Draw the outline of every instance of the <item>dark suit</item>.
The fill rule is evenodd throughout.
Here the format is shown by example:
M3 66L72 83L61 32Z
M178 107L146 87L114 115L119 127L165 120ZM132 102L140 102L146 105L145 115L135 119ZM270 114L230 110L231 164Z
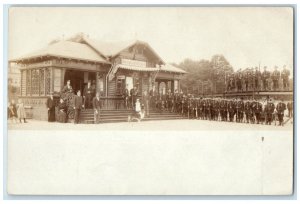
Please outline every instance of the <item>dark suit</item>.
M74 98L74 108L75 110L74 123L79 123L80 112L83 104L83 100L81 96L77 96L77 94Z
M48 112L48 122L54 122L55 120L55 102L53 98L51 100L50 96L47 100L46 104L48 109L49 109Z
M92 104L91 104L94 94L94 90L91 85L90 87L86 86L84 89L85 105L84 103L86 109L92 108Z

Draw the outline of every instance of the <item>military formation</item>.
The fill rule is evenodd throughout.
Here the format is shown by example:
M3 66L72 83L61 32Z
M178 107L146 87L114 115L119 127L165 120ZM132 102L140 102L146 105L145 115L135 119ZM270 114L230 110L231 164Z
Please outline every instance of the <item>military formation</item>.
M176 91L174 94L169 90L167 94L152 95L150 98L150 104L151 108L161 112L168 111L180 114L190 119L196 119L216 121L224 121L242 123L263 124L270 125L274 122L277 125L284 126L284 114L287 109L288 112L288 117L292 117L293 105L293 101L285 102L282 100L276 103L272 99L268 98L263 101L253 100L245 100L242 98L235 99L215 98L198 98L191 95L185 95Z
M281 73L276 65L273 72L268 71L268 69L265 65L262 72L259 67L249 68L242 70L241 69L236 72L231 73L227 73L226 78L226 91L231 92L238 91L236 92L255 91L277 91L281 90L288 91L290 90L290 81L289 83L290 75L290 71L284 65ZM281 86L278 85L281 84Z

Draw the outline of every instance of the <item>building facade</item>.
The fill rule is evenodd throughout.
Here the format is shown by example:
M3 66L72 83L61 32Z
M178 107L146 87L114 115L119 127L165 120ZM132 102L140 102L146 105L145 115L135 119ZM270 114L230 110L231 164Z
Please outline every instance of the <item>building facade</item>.
M130 89L136 85L139 97L145 91L155 90L158 93L166 93L169 88L173 92L180 89L180 80L185 71L165 63L156 52L152 49L148 43L141 41L136 41L117 43L105 43L92 40L81 35L69 40L59 41L48 45L46 48L19 58L10 60L11 63L16 63L20 72L20 91L19 98L21 98L26 106L31 108L32 117L36 119L43 120L47 120L47 110L45 105L47 98L52 91L58 99L60 94L68 79L71 81L71 85L74 91L81 90L82 93L89 80L96 91L101 94L104 109L124 108L122 101L125 87Z

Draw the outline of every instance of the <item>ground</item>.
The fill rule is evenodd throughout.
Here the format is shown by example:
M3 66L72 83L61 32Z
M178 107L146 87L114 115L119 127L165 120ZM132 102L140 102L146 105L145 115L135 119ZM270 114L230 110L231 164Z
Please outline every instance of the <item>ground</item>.
M288 121L285 126L246 124L196 120L179 120L100 124L65 124L30 120L25 124L9 124L7 140L8 148L8 186L8 193L28 195L36 194L67 195L275 195L286 195L292 193L293 177L293 125Z
M253 124L240 123L230 122L212 121L202 120L192 120L184 119L182 120L171 120L155 121L127 122L112 123L96 124L78 124L68 123L64 124L55 122L53 123L49 123L45 121L29 120L28 119L28 123L16 124L10 122L8 125L8 130L70 130L68 129L77 130L122 130L130 131L134 130L136 131L140 130L155 131L181 131L190 130L194 131L209 130L292 130L293 126L291 120L287 121L284 126L275 126L275 122L271 125Z

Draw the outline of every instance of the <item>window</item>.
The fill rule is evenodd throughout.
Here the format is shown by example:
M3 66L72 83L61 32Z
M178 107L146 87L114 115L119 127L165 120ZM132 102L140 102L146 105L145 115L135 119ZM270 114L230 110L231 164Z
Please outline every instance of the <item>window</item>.
M125 88L125 76L118 76L117 78L116 91L116 95L123 95L123 92Z
M31 95L31 70L27 70L26 73L26 95Z
M39 70L37 69L33 69L31 72L32 75L31 80L32 85L31 88L31 94L34 95L39 95Z
M39 76L40 84L40 95L44 95L45 93L45 74L43 73L45 73L44 69L40 69L39 71L40 77Z
M51 70L48 68L46 68L45 71L45 94L48 95L50 94L51 86Z

